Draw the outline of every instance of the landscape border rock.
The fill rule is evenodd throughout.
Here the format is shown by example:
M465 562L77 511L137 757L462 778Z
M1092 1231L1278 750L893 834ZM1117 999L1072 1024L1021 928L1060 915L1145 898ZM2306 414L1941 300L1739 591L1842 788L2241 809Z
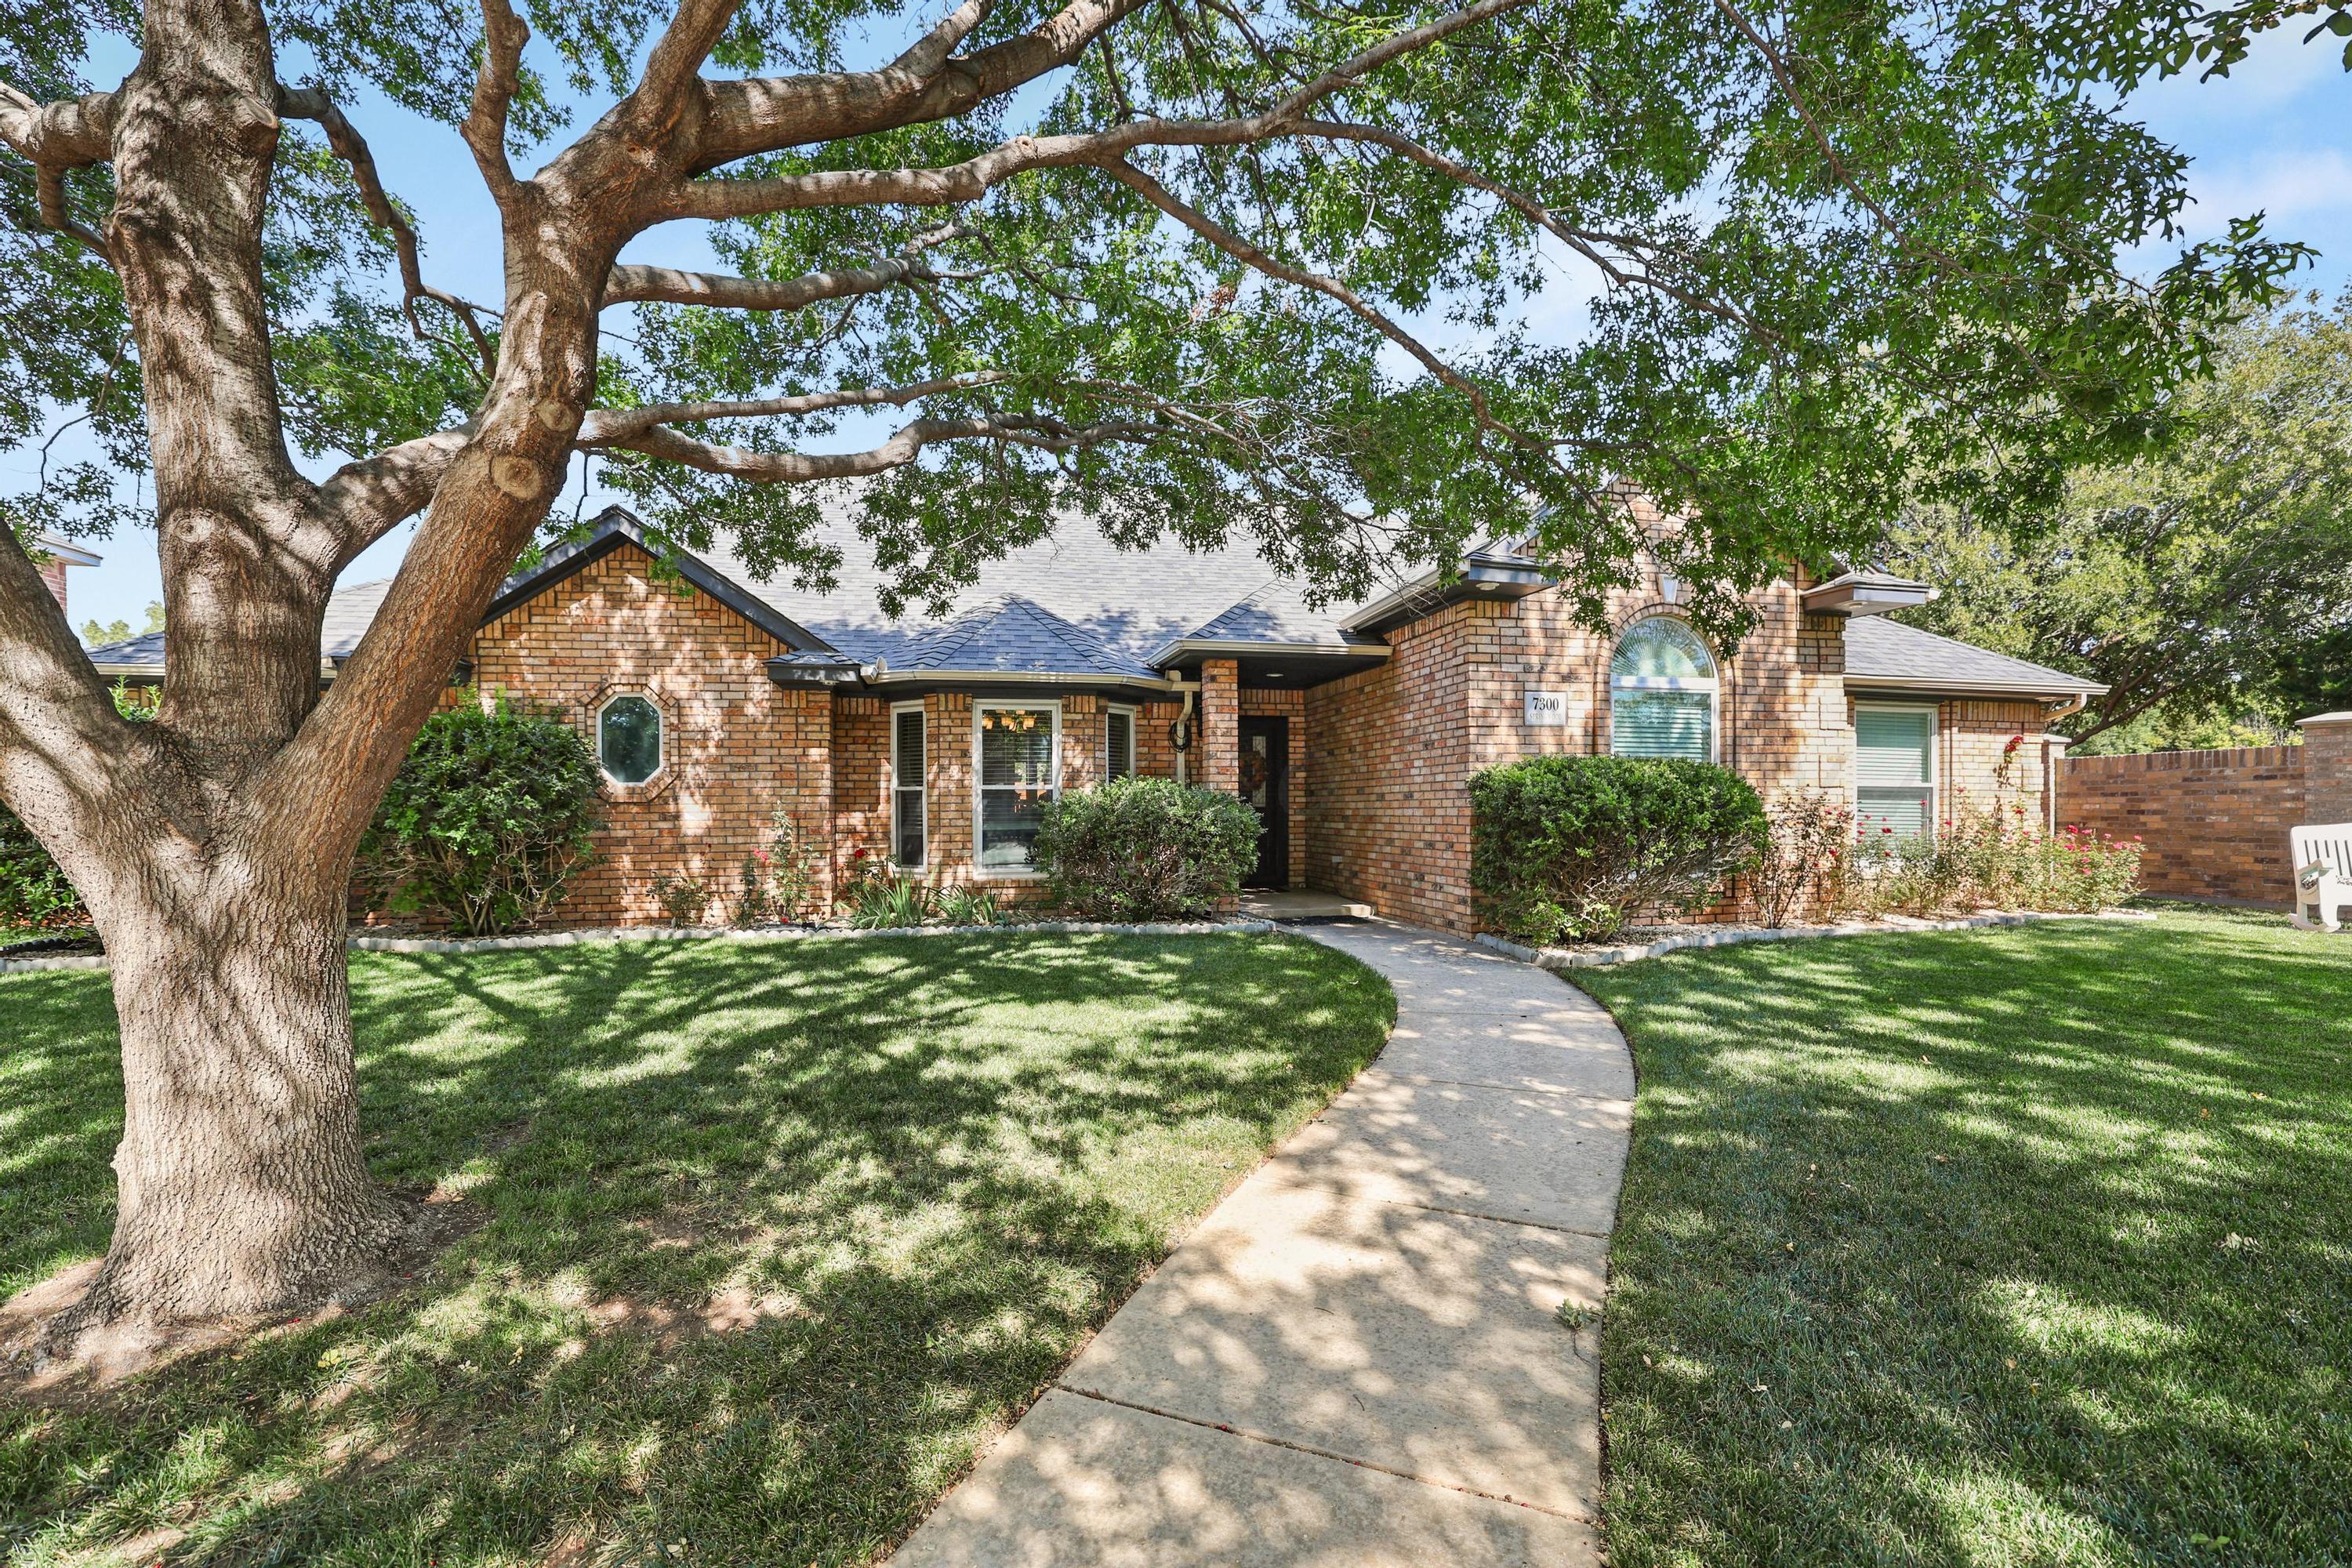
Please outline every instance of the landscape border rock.
M886 938L1034 934L1099 934L1161 936L1270 932L1277 928L1272 920L1239 920L1124 923L1065 921L1021 921L992 926L932 926L866 930L799 927L757 929L644 927L600 928L483 938L400 937L354 934L346 944L354 951L407 953L453 953L534 950L611 942L707 940L749 942L859 940ZM0 960L0 974L48 970L105 970L110 962L104 956L81 956Z
M1955 931L2065 920L2153 921L2157 916L2147 911L2111 910L2096 911L2003 911L1935 921L1894 916L1878 921L1778 928L1748 928L1670 936L1649 943L1584 949L1536 948L1516 943L1491 933L1480 933L1473 940L1490 950L1549 971L1614 965L1663 956L1679 951L1720 947L1748 942Z

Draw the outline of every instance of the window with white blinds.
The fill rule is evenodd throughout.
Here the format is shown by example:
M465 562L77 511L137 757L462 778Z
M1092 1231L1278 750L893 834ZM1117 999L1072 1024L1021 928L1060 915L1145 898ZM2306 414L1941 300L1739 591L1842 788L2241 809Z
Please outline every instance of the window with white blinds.
M1936 715L1933 708L1860 706L1855 714L1856 821L1860 833L1906 837L1931 832L1936 819L1934 763Z
M1133 708L1113 707L1108 710L1105 773L1108 779L1115 780L1130 776L1135 773L1134 743L1136 713Z
M919 869L926 864L927 843L926 736L924 707L919 702L892 707L891 793L892 796L892 858L898 868Z
M1611 750L1619 756L1712 761L1716 753L1717 668L1702 640L1683 622L1668 616L1638 621L1622 638L1611 666Z

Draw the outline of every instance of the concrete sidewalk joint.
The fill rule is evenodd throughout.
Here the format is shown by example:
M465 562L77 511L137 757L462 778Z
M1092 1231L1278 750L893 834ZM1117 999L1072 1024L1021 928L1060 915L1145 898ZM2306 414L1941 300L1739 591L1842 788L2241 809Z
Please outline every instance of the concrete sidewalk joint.
M1633 1079L1630 1052L1604 1010L1553 976L1454 937L1370 921L1303 931L1382 973L1398 994L1397 1027L1375 1063L1209 1215L898 1553L895 1568L1069 1568L1086 1565L1402 1568L1436 1563L1486 1568L1601 1563L1598 1330L1562 1326L1560 1306L1599 1307L1630 1128Z

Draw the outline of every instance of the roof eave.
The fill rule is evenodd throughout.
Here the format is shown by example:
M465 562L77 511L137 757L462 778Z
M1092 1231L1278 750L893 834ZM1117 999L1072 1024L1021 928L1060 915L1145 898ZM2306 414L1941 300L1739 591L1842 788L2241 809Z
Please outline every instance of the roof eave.
M1925 583L1884 574L1849 572L1801 594L1801 604L1805 612L1814 614L1840 614L1851 618L1886 614L1896 610L1924 605L1938 597L1938 591Z
M879 686L926 684L940 685L1030 684L1072 687L1125 686L1165 687L1165 679L1154 673L1127 674L1111 672L1011 671L982 668L887 668L870 667L862 673L866 684Z
M1850 691L1881 690L1962 696L1983 695L2063 698L2101 696L2111 689L2105 684L2058 679L2002 680L1989 679L1968 679L1864 675L1848 671L1843 678L1844 689Z
M1537 567L1516 557L1473 557L1466 560L1462 574L1449 582L1433 571L1359 610L1339 624L1342 631L1375 634L1434 613L1444 607L1476 597L1507 601L1528 597L1551 585L1551 579Z
M1175 638L1150 656L1147 662L1155 668L1163 668L1191 658L1232 655L1261 657L1291 656L1318 656L1336 658L1360 658L1374 662L1391 658L1393 650L1385 643L1366 639L1334 643L1183 637Z

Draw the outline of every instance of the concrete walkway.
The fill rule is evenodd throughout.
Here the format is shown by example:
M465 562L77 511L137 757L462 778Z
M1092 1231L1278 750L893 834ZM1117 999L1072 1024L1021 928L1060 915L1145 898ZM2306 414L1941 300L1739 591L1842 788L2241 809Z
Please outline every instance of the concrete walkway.
M1569 1331L1554 1316L1561 1301L1599 1304L1627 1139L1634 1078L1629 1050L1604 1011L1552 975L1450 937L1380 921L1304 932L1370 963L1396 988L1400 1022L1375 1065L1209 1215L893 1559L894 1568L1360 1568L1598 1563L1599 1452L1597 1330Z

